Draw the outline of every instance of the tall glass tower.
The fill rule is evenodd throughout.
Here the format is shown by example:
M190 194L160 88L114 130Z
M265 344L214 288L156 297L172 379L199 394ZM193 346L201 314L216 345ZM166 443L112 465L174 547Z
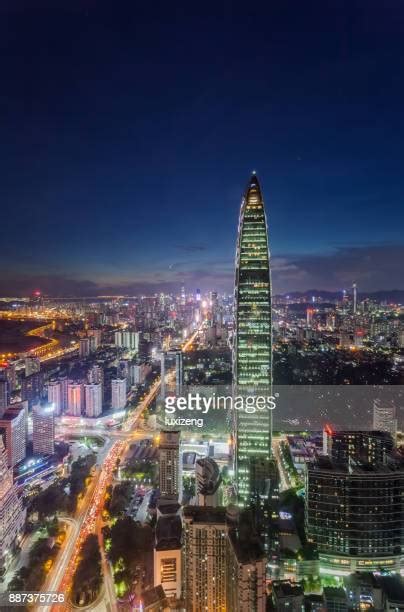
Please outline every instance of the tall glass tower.
M235 292L235 322L233 352L233 381L235 394L244 396L271 395L272 375L271 294L270 265L267 224L261 188L254 172L251 177L241 204L236 257ZM272 411L265 409L250 413L234 409L235 471L238 496L240 505L247 505L257 498L265 495L264 489L271 455L271 435Z

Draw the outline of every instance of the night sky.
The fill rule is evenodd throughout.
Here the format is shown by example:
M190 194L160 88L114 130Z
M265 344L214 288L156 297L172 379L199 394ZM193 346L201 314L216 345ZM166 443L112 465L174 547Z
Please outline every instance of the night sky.
M52 295L155 292L180 288L232 290L237 225L241 196L252 170L257 170L263 189L269 224L275 292L312 289L340 290L356 281L360 290L404 289L404 3L399 0L269 0L265 3L156 2L77 0L2 0L0 7L0 44L1 250L0 295L26 294L38 288Z

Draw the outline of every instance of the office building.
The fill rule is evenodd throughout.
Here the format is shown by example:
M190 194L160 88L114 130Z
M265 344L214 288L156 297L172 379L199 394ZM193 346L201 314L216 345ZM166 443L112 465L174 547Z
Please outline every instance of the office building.
M368 464L373 465L386 462L394 447L394 443L391 434L385 431L333 431L327 426L324 431L323 444L323 452L331 457L332 461L341 464L348 464L352 461L355 462L359 461L364 464Z
M308 540L316 543L319 554L320 569L339 574L348 574L355 571L368 571L384 568L394 571L400 571L400 562L404 548L404 532L402 519L404 508L403 494L404 488L404 470L403 461L398 459L394 455L382 456L383 462L362 461L349 454L345 461L336 461L327 456L321 456L313 463L306 466L306 481L305 512L306 532Z
M121 410L125 408L127 399L127 383L125 377L120 379L115 379L111 380L111 405L112 409L117 410Z
M67 386L67 391L68 395L67 402L67 414L72 416L81 417L84 405L84 396L83 383L69 382Z
M9 406L4 412L0 420L0 434L3 438L4 445L6 449L8 466L13 467L25 459L26 455L28 406L28 402L21 402Z
M203 612L207 610L241 612L247 611L256 612L266 612L266 559L253 525L252 516L248 513L238 514L237 508L187 506L183 509L184 523L183 554L183 590L185 598L186 609L195 612Z
M55 412L53 405L41 405L39 404L34 406L32 411L33 427L33 450L34 454L45 455L54 455L55 428L55 424L54 420Z
M95 418L99 417L102 413L102 400L103 396L101 383L96 383L92 384L84 384L85 400L85 417Z
M396 407L393 401L388 399L375 399L373 405L373 430L382 431L390 433L394 441L395 441L397 433L397 416Z
M167 598L180 598L182 586L182 569L181 546L182 524L180 516L177 514L166 516L160 516L157 521L155 533L156 537L154 551L154 586L162 585Z
M1 435L0 438L0 568L7 563L7 556L12 549L24 529L25 519L25 512L21 501L18 497L16 488L13 481L12 469L8 467L6 452Z
M159 488L162 496L172 496L178 498L180 491L181 480L180 475L180 431L161 431L159 443Z
M270 267L267 225L261 189L257 177L253 173L242 202L240 214L236 258L235 306L233 356L233 378L236 394L261 394L270 390L272 379L271 296ZM235 470L237 491L240 505L247 505L256 494L256 488L260 485L251 480L251 461L259 457L269 459L271 455L271 412L267 409L250 414L238 409L234 414Z
M48 403L54 406L54 412L55 416L60 416L62 413L62 386L61 381L58 380L54 381L49 381L47 389L47 395Z

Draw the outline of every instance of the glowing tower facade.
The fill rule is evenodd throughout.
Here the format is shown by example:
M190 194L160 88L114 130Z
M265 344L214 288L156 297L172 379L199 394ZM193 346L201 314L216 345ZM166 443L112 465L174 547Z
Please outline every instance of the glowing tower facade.
M12 470L7 465L7 457L2 437L0 434L0 571L6 564L8 555L11 551L19 536L23 531L25 519L25 511L20 500L17 495L16 487L14 487Z
M271 395L272 375L272 341L270 259L268 244L268 233L262 192L256 176L253 172L242 201L240 213L236 258L234 339L233 346L233 374L234 392L238 395ZM270 410L258 410L251 414L240 411L234 411L235 470L238 496L241 505L247 505L260 494L271 456L271 432L272 414Z

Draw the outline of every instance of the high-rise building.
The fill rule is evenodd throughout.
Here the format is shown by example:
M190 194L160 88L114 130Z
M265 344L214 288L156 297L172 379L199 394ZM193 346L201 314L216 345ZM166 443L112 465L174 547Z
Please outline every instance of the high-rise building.
M61 412L63 413L67 411L68 409L68 388L70 381L67 376L63 376L58 379L61 385Z
M121 359L118 363L117 368L117 377L120 378L125 378L126 382L127 390L129 389L130 385L130 384L129 361L125 359Z
M5 373L3 378L0 377L0 416L3 414L9 403L10 398L9 395L9 383L6 378Z
M84 385L85 397L85 415L91 418L95 418L99 417L102 413L102 400L103 396L101 383L96 383L92 384L88 384Z
M236 612L250 611L255 612L265 612L267 599L266 592L266 559L259 539L254 532L251 517L243 526L241 522L229 529L228 537L229 542L226 566L227 570L227 609Z
M176 390L177 394L180 394L181 392L182 387L184 383L183 360L183 354L180 350L175 352L175 362L176 384Z
M348 451L345 461L334 460L327 456L321 456L313 464L307 464L305 507L306 532L309 542L315 542L319 553L320 568L332 573L347 574L357 571L370 571L383 568L400 572L400 560L404 551L404 532L401 518L404 511L403 493L404 487L404 464L392 454L388 457L384 456L382 462L361 461L360 456L354 456Z
M138 352L139 348L139 339L140 335L139 332L128 330L119 330L115 332L114 337L115 341L115 345L122 348L125 348L132 351Z
M90 338L91 349L95 351L102 343L102 330L100 329L89 329L87 333L89 338Z
M25 376L27 377L31 375L40 371L40 359L36 357L30 356L25 358Z
M14 391L16 387L17 381L16 362L8 361L0 363L0 380L6 380L8 383L8 389L10 393Z
M80 338L79 343L79 355L82 359L83 358L87 357L90 353L90 339L87 337L84 338Z
M8 467L6 452L1 435L0 438L0 568L6 564L6 555L13 547L17 539L22 532L25 521L25 511L19 498L15 487L13 481L12 469Z
M199 506L209 506L216 507L221 505L219 502L219 489L221 482L220 470L216 462L211 457L197 459L195 466L195 470L196 488L198 503Z
M13 467L26 458L27 432L28 402L21 402L8 406L0 420L0 434L3 436L3 440L7 453L8 466Z
M127 383L125 377L120 379L115 379L111 380L111 405L112 409L117 410L121 410L126 407L127 395Z
M24 376L21 383L21 399L24 401L28 401L29 407L31 407L41 399L43 393L44 385L43 375L41 371L32 373L28 376Z
M122 335L122 331L120 330L118 330L114 332L114 342L115 346L122 347L123 345Z
M33 425L33 450L34 454L45 455L54 455L55 426L54 420L55 412L54 405L41 405L39 404L34 406L32 411Z
M352 286L353 292L353 314L355 315L357 312L357 284L355 283L354 282Z
M161 363L160 370L161 385L160 388L160 398L163 402L165 400L166 390L166 366L165 368L166 352L162 350L160 357L160 365Z
M133 351L138 352L139 346L139 332L132 331L128 330L125 330L122 335L123 347Z
M227 538L226 509L206 507L189 506L184 508L183 516L184 520L184 542L183 546L184 562L184 591L186 603L186 609L195 612L204 612L210 610L218 612L226 612L227 608L227 564L226 566L228 543Z
M358 462L366 464L374 465L378 463L386 463L393 449L394 445L391 434L385 431L333 431L327 426L324 431L323 442L323 452L331 457L332 461L338 464L348 464Z
M97 364L94 364L89 370L87 375L87 379L89 384L103 384L104 382L104 371L102 366Z
M68 394L68 398L67 402L68 406L67 409L67 413L71 416L81 416L84 405L84 399L83 384L81 383L69 382L67 388Z
M266 612L266 559L254 528L251 514L239 516L236 508L188 506L184 508L183 575L183 581L186 609L195 612L202 612L213 610L217 612L246 612Z
M54 381L49 381L47 389L47 395L48 403L53 405L54 409L55 415L58 416L62 414L62 386L61 381L58 380Z
M161 585L167 597L180 599L181 594L182 582L181 543L182 525L180 516L177 514L166 516L160 516L157 521L156 528L156 537L154 549L154 586Z
M396 439L397 431L397 419L396 406L392 400L375 399L373 405L373 429L379 431L384 431L390 433L394 440Z
M241 205L236 258L235 304L233 355L233 380L236 395L242 393L252 395L262 394L263 390L270 391L272 381L271 289L267 223L261 189L255 172L251 177ZM261 410L249 415L243 410L234 410L235 469L238 498L241 505L247 505L255 494L258 484L251 479L251 462L260 457L268 460L271 455L271 411Z
M162 496L172 496L178 498L180 491L180 431L161 431L159 443L159 488Z
M144 363L139 364L131 364L129 368L130 377L130 381L132 385L143 385L147 376L151 371L151 365Z

